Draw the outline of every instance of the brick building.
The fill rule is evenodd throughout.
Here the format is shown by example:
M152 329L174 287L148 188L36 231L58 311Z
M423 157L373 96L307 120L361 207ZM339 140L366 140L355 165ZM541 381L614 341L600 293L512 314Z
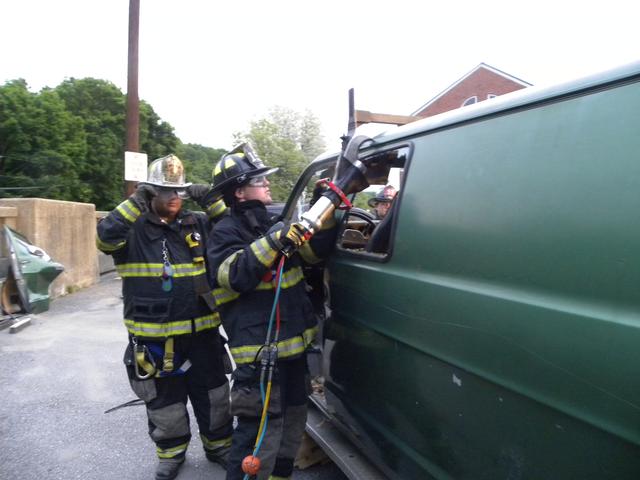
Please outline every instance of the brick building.
M484 63L480 64L411 114L418 117L427 117L475 103L527 87L531 84Z

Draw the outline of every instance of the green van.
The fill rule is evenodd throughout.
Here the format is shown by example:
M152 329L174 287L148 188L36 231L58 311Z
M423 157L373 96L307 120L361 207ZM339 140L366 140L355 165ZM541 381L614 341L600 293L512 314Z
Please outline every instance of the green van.
M376 189L391 183L399 189L387 216L378 221L363 207L341 213L336 250L323 271L308 271L309 284L324 292L321 364L323 395L313 395L325 413L387 477L395 479L640 479L640 62L569 83L546 88L534 87L406 125L374 137L358 153L372 187L351 197L362 207ZM284 211L284 217L296 218L315 179L329 176L339 156L327 154L314 161L300 179Z

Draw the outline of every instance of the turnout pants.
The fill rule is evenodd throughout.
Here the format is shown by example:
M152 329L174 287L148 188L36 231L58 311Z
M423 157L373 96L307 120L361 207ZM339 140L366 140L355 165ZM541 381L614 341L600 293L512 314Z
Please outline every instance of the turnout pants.
M260 470L255 478L261 480L272 478L288 478L292 475L295 456L300 445L305 428L307 413L307 403L309 379L305 355L292 360L278 360L276 378L272 385L272 390L266 432L258 453L261 463ZM245 477L240 464L245 457L252 454L260 422L262 407L259 382L260 366L257 366L240 366L234 373L234 382L231 395L232 401L231 410L233 415L237 415L237 426L233 433L232 443L226 480L241 480Z
M191 437L189 417L186 404L189 398L194 411L205 451L214 451L219 448L229 446L231 442L232 418L229 412L229 386L222 357L226 354L217 329L212 329L192 335L175 336L175 355L181 364L188 359L192 364L184 374L140 380L136 377L131 359L125 353L125 362L132 389L137 396L145 402L147 411L149 434L157 447L157 454L160 459L171 459L180 460L184 457ZM131 347L126 351L130 356Z

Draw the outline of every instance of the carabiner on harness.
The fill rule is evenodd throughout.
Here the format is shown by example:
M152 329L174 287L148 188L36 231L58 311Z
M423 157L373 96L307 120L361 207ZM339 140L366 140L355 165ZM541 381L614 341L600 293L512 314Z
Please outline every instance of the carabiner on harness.
M135 337L132 337L132 345L134 357L133 362L135 375L140 380L145 380L150 378L156 374L157 368L154 359L146 345L140 345ZM140 368L144 370L144 374L140 374Z

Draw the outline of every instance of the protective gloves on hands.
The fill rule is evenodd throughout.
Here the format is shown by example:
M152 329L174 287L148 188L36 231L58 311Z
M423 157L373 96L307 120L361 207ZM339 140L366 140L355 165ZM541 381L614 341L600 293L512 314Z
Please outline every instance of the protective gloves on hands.
M152 199L157 195L157 190L151 185L142 183L137 185L136 191L129 197L137 206L141 213L145 213L149 211Z
M277 249L284 252L287 249L298 249L311 238L309 234L302 224L295 222L297 223L286 224L282 226L282 223L276 225L276 229L272 228L272 232L268 236L271 244Z
M204 208L207 208L202 203L204 199L211 189L211 186L208 184L192 184L185 189L190 198L194 200L199 205Z
M306 230L301 223L293 223L289 225L284 227L281 231L280 239L282 243L286 245L288 243L292 245L296 249L301 247L308 239Z

